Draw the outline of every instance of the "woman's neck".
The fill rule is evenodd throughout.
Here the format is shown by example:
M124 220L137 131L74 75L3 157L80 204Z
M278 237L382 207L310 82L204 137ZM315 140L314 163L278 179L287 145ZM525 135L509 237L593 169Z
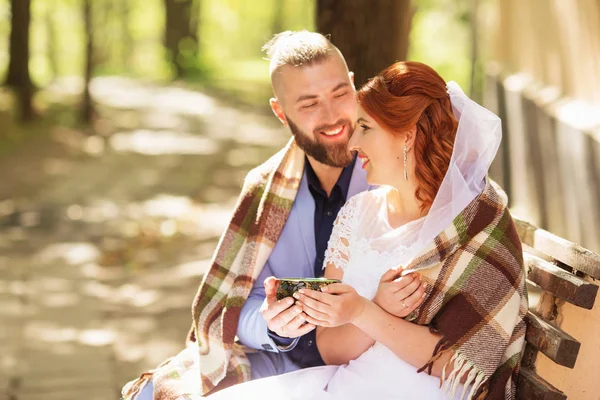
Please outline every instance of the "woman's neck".
M387 194L387 202L389 223L394 228L396 228L423 217L426 213L421 210L420 203L415 196L417 185L412 181L404 181L395 185L390 185L390 189Z

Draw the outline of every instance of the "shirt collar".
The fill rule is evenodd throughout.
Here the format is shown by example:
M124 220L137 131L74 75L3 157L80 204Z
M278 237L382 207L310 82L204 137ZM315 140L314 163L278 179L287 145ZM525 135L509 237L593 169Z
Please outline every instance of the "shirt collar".
M351 163L343 169L335 185L334 186L334 190L337 186L341 192L343 199L347 201L347 196L353 171L355 164L357 158L355 154ZM325 192L322 188L321 184L307 157L305 160L307 179L308 185L311 192L315 192L326 198L327 197Z

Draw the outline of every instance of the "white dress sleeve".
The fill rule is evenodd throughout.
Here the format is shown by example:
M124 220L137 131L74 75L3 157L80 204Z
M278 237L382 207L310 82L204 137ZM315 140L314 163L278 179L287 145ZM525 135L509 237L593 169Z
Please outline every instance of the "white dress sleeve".
M351 254L351 236L356 217L357 210L357 206L359 195L357 195L348 200L344 206L340 210L335 221L325 254L325 261L323 264L323 268L329 265L333 265L339 268L345 268L349 261Z

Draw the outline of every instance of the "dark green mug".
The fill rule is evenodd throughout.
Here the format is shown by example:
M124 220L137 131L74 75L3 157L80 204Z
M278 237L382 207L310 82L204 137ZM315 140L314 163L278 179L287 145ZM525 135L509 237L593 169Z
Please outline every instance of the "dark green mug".
M320 291L322 287L335 283L341 283L341 281L336 279L318 278L277 278L276 281L277 288L276 295L277 300L280 300L284 298L293 296L294 293L301 289L319 290Z

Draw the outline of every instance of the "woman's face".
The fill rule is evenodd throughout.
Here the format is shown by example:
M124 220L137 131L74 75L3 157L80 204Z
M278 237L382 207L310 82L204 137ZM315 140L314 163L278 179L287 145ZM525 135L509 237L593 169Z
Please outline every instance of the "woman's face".
M349 150L358 152L358 156L361 160L363 169L367 171L367 182L372 185L388 185L397 187L400 181L404 180L403 176L404 170L404 163L403 154L405 142L404 135L394 134L384 129L371 117L370 117L359 104L357 112L357 121L356 128L349 142Z

